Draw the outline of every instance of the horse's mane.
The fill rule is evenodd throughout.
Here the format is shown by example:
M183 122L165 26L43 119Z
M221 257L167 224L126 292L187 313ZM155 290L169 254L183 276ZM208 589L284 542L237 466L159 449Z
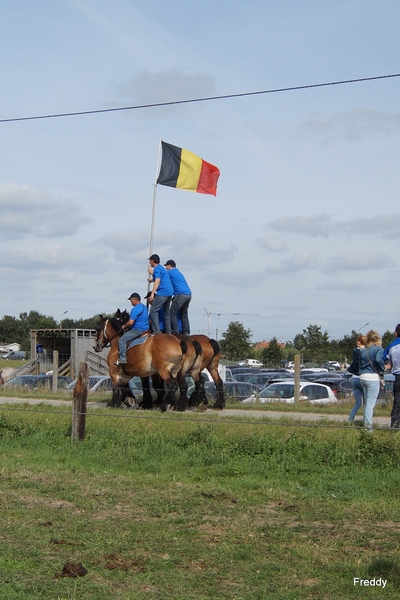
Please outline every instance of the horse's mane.
M116 331L120 330L122 325L126 323L129 319L129 314L125 309L122 313L119 308L113 317L110 318L110 323Z

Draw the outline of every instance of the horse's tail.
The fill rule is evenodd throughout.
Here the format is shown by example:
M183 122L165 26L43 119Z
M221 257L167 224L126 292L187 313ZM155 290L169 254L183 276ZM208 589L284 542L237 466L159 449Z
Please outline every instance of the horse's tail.
M209 341L211 346L212 346L214 352L214 356L220 352L220 347L217 341L213 339L210 339Z
M188 350L187 343L183 340L180 341L181 350L183 355L187 354Z
M202 355L202 347L200 343L198 341L194 340L192 342L195 349L196 354L196 358Z

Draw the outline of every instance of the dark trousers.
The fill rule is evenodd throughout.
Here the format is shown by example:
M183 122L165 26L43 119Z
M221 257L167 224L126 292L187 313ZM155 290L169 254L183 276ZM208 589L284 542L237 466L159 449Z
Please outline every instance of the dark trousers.
M396 374L395 377L393 392L394 394L393 406L391 414L391 428L400 428L400 374Z

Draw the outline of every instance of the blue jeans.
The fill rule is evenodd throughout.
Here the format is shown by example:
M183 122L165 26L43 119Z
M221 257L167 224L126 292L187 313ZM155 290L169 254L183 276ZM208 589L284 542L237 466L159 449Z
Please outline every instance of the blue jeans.
M119 355L119 359L126 360L126 353L127 347L131 341L141 336L144 332L140 330L134 329L130 329L121 336L118 341Z
M153 333L157 334L161 333L160 329L159 316L158 312L163 305L164 312L164 327L165 333L171 334L170 302L172 296L164 296L156 295L153 302L151 306L149 317L151 322Z
M361 383L360 377L354 374L352 378L353 394L355 399L355 403L349 417L349 422L354 422L354 419L358 411L361 407L364 401L363 389Z
M380 380L378 375L376 379L366 379L360 378L364 396L364 415L363 420L365 429L372 430L372 420L374 408L379 394L380 388Z
M393 402L393 406L391 414L391 428L400 428L400 374L395 373L395 379L393 391L394 397Z
M179 333L178 316L179 311L180 315L182 324L182 333L185 335L190 336L190 326L188 316L188 312L189 304L191 300L192 296L189 294L179 294L174 296L171 304L171 321L172 333Z

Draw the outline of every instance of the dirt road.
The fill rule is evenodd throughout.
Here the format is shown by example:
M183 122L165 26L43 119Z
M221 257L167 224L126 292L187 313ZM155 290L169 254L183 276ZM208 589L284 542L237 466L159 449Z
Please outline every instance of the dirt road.
M201 414L206 415L216 415L221 418L241 419L246 418L263 418L276 420L283 419L290 419L296 422L315 422L332 421L344 425L348 425L348 414L326 414L322 412L309 413L272 411L251 409L241 409L225 409L221 411L215 411L209 408ZM54 406L65 406L65 410L70 410L72 405L71 400L49 400L34 398L0 397L0 405L9 405L26 404L35 405L46 404ZM374 425L381 427L390 427L390 417L374 417ZM88 402L89 408L105 408L105 403ZM362 422L362 414L360 410L360 415L358 419ZM192 412L199 414L197 411L187 411L187 413Z

